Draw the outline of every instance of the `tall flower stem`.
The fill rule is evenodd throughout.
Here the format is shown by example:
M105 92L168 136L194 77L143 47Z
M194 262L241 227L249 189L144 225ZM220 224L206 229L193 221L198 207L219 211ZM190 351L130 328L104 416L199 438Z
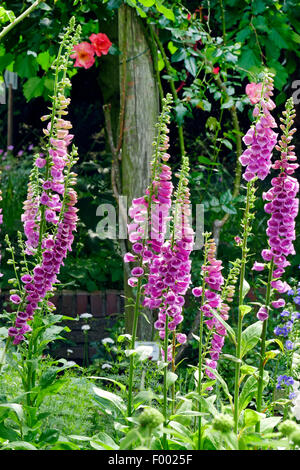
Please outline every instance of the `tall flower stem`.
M175 332L173 332L172 337L172 372L175 373L176 369L175 361L176 351L176 337ZM175 406L175 398L176 394L175 381L172 385L172 414L174 414Z
M239 383L240 379L241 357L241 345L242 333L243 313L241 307L243 304L243 300L245 296L245 271L246 267L248 250L247 245L248 237L251 229L250 224L251 214L250 212L253 206L254 200L254 185L252 180L247 183L246 205L242 225L243 230L242 247L241 268L240 272L239 295L238 320L236 353L236 357L238 360L235 367L235 376L234 399L234 431L238 433L239 407Z
M168 368L168 338L169 334L168 325L168 315L166 315L165 329L164 348L164 360L165 364L164 371L163 395L163 409L164 423L165 427L167 426L168 418L168 384L167 380ZM165 450L166 448L166 436L164 433L163 438L163 446Z
M261 412L262 404L263 382L264 369L265 361L266 343L267 325L268 321L267 319L263 322L263 326L261 336L260 362L259 371L259 377L258 384L257 397L256 408L258 412ZM270 306L271 292L271 284L273 276L274 263L274 259L272 257L269 267L268 284L267 282L265 305L268 310ZM256 425L256 431L259 432L260 430L260 425L259 421Z
M141 289L141 278L138 278L137 291L135 306L134 311L133 325L131 341L131 351L135 350L135 345L137 333L137 326L138 322L140 305ZM132 396L133 384L134 362L134 354L132 353L130 357L129 374L128 393L128 397L127 412L129 418L132 414Z
M204 304L205 298L205 288L206 284L205 279L205 272L203 272L202 289L201 304L200 311L199 334L199 338L198 361L198 381L197 388L199 402L198 407L199 414L202 410L201 396L202 388L202 377L203 355L203 328L204 316L202 308ZM202 449L201 448L201 430L202 424L201 415L199 415L198 420L198 450ZM203 266L205 266L207 262L207 240L211 233L205 233L204 255L204 259Z

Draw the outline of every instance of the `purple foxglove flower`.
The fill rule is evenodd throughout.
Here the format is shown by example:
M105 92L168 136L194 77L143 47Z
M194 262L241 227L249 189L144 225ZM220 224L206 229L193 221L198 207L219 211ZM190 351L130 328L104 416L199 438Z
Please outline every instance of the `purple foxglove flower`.
M258 320L263 321L267 320L269 316L267 307L263 306L258 310L257 315Z
M285 306L285 300L283 299L278 299L277 301L273 301L271 305L274 307L272 308L280 308Z
M20 296L16 294L14 294L10 296L11 303L12 301L15 304L20 304L21 300Z
M144 273L144 269L140 267L136 267L131 270L131 275L134 277L141 277Z
M259 271L263 271L265 269L265 265L264 263L260 263L255 261L253 266L252 269L252 270Z

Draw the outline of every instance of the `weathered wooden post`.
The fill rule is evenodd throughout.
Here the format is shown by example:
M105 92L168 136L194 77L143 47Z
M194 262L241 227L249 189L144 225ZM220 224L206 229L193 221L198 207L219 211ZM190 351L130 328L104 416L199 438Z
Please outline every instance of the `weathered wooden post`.
M121 107L123 99L124 109L124 120L121 156L121 179L122 195L127 197L128 208L133 198L142 196L149 183L149 166L153 151L152 143L155 138L155 125L159 111L159 96L150 49L141 22L134 9L126 5L122 5L119 9L119 47L122 53L120 57L120 93ZM140 316L137 335L139 339L151 339L151 327L142 315ZM133 312L131 308L126 308L126 330L131 333L133 317ZM127 282L127 274L125 271L124 289L126 298L133 297L133 293ZM145 312L150 320L150 312ZM126 64L121 62L125 60Z

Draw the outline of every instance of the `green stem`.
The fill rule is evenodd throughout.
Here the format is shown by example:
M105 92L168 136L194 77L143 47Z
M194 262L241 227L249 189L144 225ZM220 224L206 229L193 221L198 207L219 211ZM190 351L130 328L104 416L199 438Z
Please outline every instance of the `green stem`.
M13 28L20 22L28 16L38 5L43 0L36 0L33 4L20 15L11 23L5 27L4 27L0 33L0 40Z
M133 327L132 331L131 346L131 351L135 350L135 345L137 332L137 328L139 313L141 290L141 277L139 277L137 287L137 293L134 311ZM130 358L129 378L128 391L128 404L127 411L128 417L132 416L132 397L133 383L134 361L134 355L131 353Z
M168 398L167 380L168 364L168 338L169 334L168 325L168 315L166 314L165 328L164 349L164 360L165 364L164 369L164 374L163 395L163 409L164 421L164 425L166 428L168 421L168 402L167 404ZM163 438L163 446L165 450L167 446L166 438L166 436L164 433Z
M240 361L236 362L235 371L234 405L234 429L235 433L238 433L239 407L239 388L241 360L241 347L242 329L243 315L239 306L243 305L244 293L245 270L246 266L247 258L247 243L249 231L249 219L250 209L252 182L250 181L247 185L246 206L243 220L244 226L243 238L242 245L242 250L241 269L240 274L239 295L238 318L237 340L236 351L236 358Z
M176 346L176 336L175 332L173 332L172 337L172 372L175 373L176 369L175 364ZM172 385L172 411L171 409L172 414L174 414L175 408L175 398L176 394L175 381Z
M203 272L202 289L201 303L200 312L199 337L198 363L198 384L197 388L199 401L198 408L199 413L201 413L202 409L201 397L202 387L202 377L203 355L203 329L204 317L202 309L205 299L205 288L206 284L205 279L205 272ZM201 415L199 415L198 422L198 450L202 449L201 448L201 430L202 424ZM203 266L206 266L207 260L207 247L208 233L205 239L205 245L204 259Z
M259 369L259 375L257 395L257 401L256 406L257 412L261 412L262 406L263 381L265 359L266 345L267 325L268 321L267 319L263 322L263 326L261 336L260 364ZM271 263L270 261L268 280L266 291L265 306L269 312L270 301L271 297L271 282L273 277L274 261L272 257ZM259 421L256 425L256 431L259 432L260 430L260 425Z

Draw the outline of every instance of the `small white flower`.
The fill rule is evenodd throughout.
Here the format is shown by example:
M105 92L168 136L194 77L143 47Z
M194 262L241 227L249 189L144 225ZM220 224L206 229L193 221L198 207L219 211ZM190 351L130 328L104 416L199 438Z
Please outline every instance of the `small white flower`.
M102 344L108 344L106 343L114 344L114 340L112 338L108 337L107 338L103 338L102 340Z
M91 327L88 325L84 325L80 328L84 331L86 331L90 329Z
M102 365L102 369L110 369L113 367L109 364L105 363Z
M93 315L89 313L84 313L78 316L80 317L78 318L83 319L88 319L92 317Z
M71 349L67 349L67 353L69 354L73 354L73 350Z

